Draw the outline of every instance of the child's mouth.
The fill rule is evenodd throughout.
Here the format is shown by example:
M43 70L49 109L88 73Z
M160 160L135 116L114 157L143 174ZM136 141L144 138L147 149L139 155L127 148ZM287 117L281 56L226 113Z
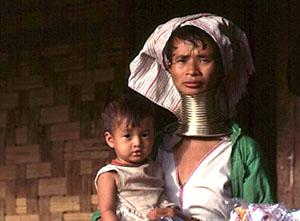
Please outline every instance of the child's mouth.
M138 151L134 151L132 154L134 155L132 156L141 156L142 154L143 153L139 150Z

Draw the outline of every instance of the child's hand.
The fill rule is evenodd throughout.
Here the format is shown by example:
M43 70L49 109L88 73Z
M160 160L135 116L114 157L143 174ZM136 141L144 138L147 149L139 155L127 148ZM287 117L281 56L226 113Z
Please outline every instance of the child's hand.
M169 207L165 208L156 208L151 210L147 215L147 217L151 220L158 220L162 217L167 216L173 217L177 214L178 210L176 208L172 207Z

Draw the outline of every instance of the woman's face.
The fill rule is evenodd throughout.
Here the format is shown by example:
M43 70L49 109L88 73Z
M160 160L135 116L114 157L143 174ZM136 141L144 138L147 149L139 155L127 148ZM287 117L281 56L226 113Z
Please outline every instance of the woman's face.
M169 71L174 83L179 92L185 95L197 95L202 93L206 91L217 87L221 81L222 75L219 67L221 63L217 61L217 52L209 42L205 42L205 48L202 43L197 46L193 45L191 42L182 40L177 38L173 42L173 48L171 66L170 64Z

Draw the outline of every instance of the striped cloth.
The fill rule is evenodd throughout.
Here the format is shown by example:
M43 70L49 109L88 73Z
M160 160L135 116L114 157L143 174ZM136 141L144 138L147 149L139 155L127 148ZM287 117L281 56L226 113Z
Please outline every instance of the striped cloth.
M179 26L191 25L200 28L209 34L215 41L219 47L222 59L224 72L223 87L223 97L226 93L228 106L230 111L234 111L237 102L246 91L246 86L248 82L248 77L254 70L253 64L247 38L243 31L226 19L212 14L202 13L173 19L157 27L148 39L140 52L130 64L130 75L128 81L128 86L139 93L143 95L157 104L169 110L179 117L181 102L181 97L174 85L170 75L163 65L163 56L162 51L173 30Z

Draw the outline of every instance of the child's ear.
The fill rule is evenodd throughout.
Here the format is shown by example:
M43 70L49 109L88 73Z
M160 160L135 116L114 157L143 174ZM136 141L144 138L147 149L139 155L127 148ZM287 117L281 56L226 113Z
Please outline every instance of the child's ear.
M104 136L106 143L110 146L108 147L114 148L114 140L112 134L110 132L106 132L105 131Z

